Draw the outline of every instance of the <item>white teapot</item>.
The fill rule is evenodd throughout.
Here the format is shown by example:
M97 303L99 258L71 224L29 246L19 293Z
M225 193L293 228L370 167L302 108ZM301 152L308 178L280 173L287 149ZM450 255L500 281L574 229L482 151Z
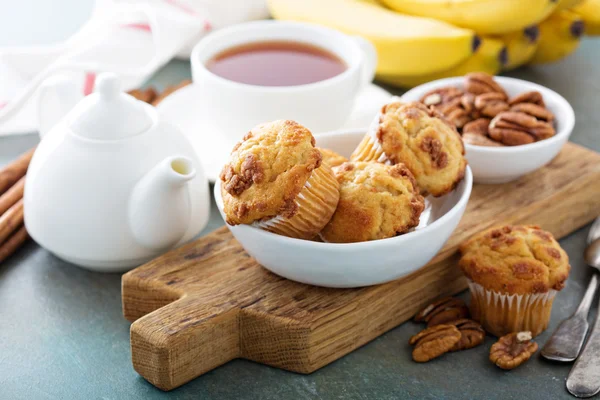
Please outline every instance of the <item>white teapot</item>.
M191 146L183 135L173 126L161 121L155 108L120 91L118 78L112 74L102 74L97 79L95 92L84 98L72 82L59 79L45 83L40 90L39 107L41 142L36 150L27 174L24 197L25 225L32 238L42 246L62 259L93 270L110 272L123 271L143 263L197 235L208 221L210 206L208 181Z

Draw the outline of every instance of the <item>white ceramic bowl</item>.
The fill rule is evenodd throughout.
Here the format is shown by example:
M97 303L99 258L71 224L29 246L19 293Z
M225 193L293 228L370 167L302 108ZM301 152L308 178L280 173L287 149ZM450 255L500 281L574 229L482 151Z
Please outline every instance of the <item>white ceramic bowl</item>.
M494 184L510 182L543 166L552 160L560 151L562 147L567 141L574 127L575 119L572 107L562 96L547 88L531 82L507 77L495 77L496 81L502 86L511 97L524 92L535 90L541 93L548 109L556 116L556 135L551 138L537 142L520 146L492 147L478 146L465 144L466 157L472 170L475 182ZM401 98L405 101L417 101L426 93L434 89L448 86L463 87L463 77L454 77L434 81L419 86L405 93Z
M248 253L267 269L291 280L320 286L346 288L373 285L397 279L420 268L429 262L443 246L459 222L465 210L472 189L472 174L468 167L464 179L454 191L438 199L428 198L428 206L421 218L421 224L412 232L392 238L367 242L344 244L324 243L290 238L265 231L248 225L228 226L232 233ZM317 145L349 156L365 134L363 130L326 133L317 137ZM215 198L220 213L224 216L219 180L215 185Z

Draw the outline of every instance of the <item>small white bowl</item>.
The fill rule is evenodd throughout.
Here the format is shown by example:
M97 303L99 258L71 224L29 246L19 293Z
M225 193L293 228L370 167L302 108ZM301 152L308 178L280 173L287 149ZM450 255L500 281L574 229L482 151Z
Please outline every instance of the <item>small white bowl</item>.
M247 252L266 268L275 273L292 280L313 285L342 288L358 287L378 284L397 279L422 267L434 257L446 242L458 224L465 210L472 189L472 174L468 167L464 179L454 191L440 198L428 198L428 205L421 217L421 223L414 231L392 238L366 242L342 244L316 242L290 238L265 231L249 225L227 226ZM321 134L316 139L318 146L331 149L345 156L349 156L359 143L365 133L363 129L359 131L343 131ZM224 218L223 205L220 188L220 180L216 181L214 193L217 206Z
M465 144L466 156L473 173L475 183L497 184L513 181L543 166L549 162L556 156L567 141L573 130L575 119L573 110L569 103L559 94L543 86L527 81L505 77L495 77L496 81L503 87L510 97L528 91L536 90L541 93L548 109L555 115L556 133L553 137L526 145L499 147L488 147ZM418 86L407 92L400 98L404 101L418 101L425 93L438 88L450 86L463 88L463 77L454 77L434 81Z

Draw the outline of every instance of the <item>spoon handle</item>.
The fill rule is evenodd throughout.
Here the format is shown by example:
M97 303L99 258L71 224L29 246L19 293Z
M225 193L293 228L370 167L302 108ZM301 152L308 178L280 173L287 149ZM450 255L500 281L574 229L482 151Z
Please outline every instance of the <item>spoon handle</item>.
M593 299L599 283L598 274L594 273L589 283L585 294L577 310L572 316L561 323L544 346L541 352L542 356L551 360L565 362L571 362L575 360L579 354L583 345L589 326L587 318Z
M568 376L566 383L567 390L572 394L577 397L585 398L593 396L600 392L600 312L598 316L588 340L581 355L577 360Z

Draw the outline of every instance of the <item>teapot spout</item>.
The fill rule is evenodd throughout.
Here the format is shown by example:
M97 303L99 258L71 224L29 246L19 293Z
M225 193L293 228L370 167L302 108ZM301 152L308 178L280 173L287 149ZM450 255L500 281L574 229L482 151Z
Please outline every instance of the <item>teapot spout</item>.
M191 213L190 195L187 183L195 177L196 171L191 160L184 156L167 157L143 176L135 186L131 195L129 205L129 225L134 237L142 246L159 251L168 249L178 243L184 236L190 223Z

